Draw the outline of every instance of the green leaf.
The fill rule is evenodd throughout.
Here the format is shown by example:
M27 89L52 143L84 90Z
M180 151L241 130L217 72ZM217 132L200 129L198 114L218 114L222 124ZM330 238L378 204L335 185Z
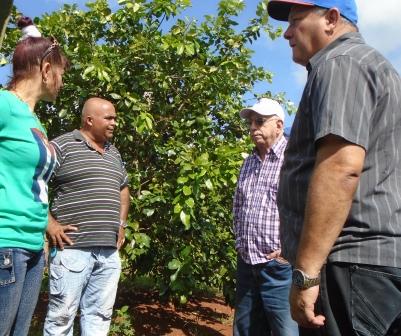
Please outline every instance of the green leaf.
M182 209L181 205L178 203L176 203L174 207L174 212L175 214L180 213L180 212Z
M168 269L173 270L175 270L181 267L181 263L178 259L175 259L171 260L168 264Z
M210 179L207 179L205 182L206 187L210 190L213 190L213 185Z
M175 282L177 278L179 271L178 273L178 269L175 273L170 276L170 280L171 282Z
M138 3L136 3L134 4L132 9L134 13L138 11L140 9L141 5Z
M177 55L182 55L184 51L185 46L182 44L180 44L177 48Z
M187 246L180 252L180 256L185 259L189 256L192 250L191 246Z
M177 180L177 181L179 184L183 184L187 182L188 181L188 177L179 177Z
M195 204L195 203L193 198L189 198L185 200L186 205L190 208L193 208Z
M108 82L110 82L111 79L110 78L109 74L104 70L102 70L102 74L104 79Z
M114 99L118 100L122 98L121 96L115 93L111 93L110 96Z
M195 164L198 165L203 165L208 164L209 160L209 155L208 153L204 153L202 154L195 160Z
M184 226L187 231L190 227L190 215L186 214L184 211L181 211L180 216L181 221L184 225Z
M86 75L93 71L95 69L94 65L92 65L88 67L84 70L83 75L83 77L86 77Z
M66 109L62 109L58 112L60 113L58 114L60 118L64 118L67 114L67 110Z
M192 193L192 188L189 186L184 186L183 188L183 192L185 196L191 195Z
M152 216L154 214L155 210L156 209L151 209L145 208L144 210L143 208L143 213L148 217Z
M186 54L190 56L194 55L195 51L194 46L193 44L188 44L190 45L185 45L185 50Z
M181 295L180 298L180 304L186 304L187 302L187 297L185 295Z

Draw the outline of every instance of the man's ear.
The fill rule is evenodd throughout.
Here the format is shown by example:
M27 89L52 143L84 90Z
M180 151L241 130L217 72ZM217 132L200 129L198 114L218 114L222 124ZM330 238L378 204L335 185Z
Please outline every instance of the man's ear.
M87 116L85 121L88 126L93 126L93 121L91 116Z
M326 21L327 29L329 32L333 33L334 29L338 24L341 18L341 16L339 10L336 8L332 8L326 11L325 17Z
M276 125L278 133L282 132L284 128L284 124L282 120L281 119L277 119L276 121Z

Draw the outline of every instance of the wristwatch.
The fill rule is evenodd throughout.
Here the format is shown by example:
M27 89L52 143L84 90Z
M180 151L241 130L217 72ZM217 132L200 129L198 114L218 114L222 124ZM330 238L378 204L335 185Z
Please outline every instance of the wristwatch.
M301 289L307 289L320 284L320 273L317 277L313 278L307 275L306 273L299 269L295 269L293 270L292 279L292 284L297 287Z
M120 222L120 226L125 229L125 227L126 229L128 225L126 220L122 220L121 218Z

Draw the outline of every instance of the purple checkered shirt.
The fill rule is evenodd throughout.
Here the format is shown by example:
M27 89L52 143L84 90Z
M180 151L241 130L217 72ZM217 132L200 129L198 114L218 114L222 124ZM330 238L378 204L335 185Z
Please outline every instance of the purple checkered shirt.
M234 197L233 207L234 225L234 229L236 240L236 248L242 259L249 264L255 264L267 262L266 255L276 250L280 249L279 226L279 214L276 202L280 171L284 157L284 152L287 142L283 135L268 151L263 162L256 151L255 151L245 159L241 169Z

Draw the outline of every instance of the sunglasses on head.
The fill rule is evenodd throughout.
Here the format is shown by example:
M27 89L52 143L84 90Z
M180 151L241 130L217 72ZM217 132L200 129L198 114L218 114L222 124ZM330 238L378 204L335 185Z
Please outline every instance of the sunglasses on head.
M59 44L55 37L51 36L50 39L52 42L52 44L46 49L41 58L40 63L40 68L42 68L42 65L44 60L52 51L58 47L59 47Z

